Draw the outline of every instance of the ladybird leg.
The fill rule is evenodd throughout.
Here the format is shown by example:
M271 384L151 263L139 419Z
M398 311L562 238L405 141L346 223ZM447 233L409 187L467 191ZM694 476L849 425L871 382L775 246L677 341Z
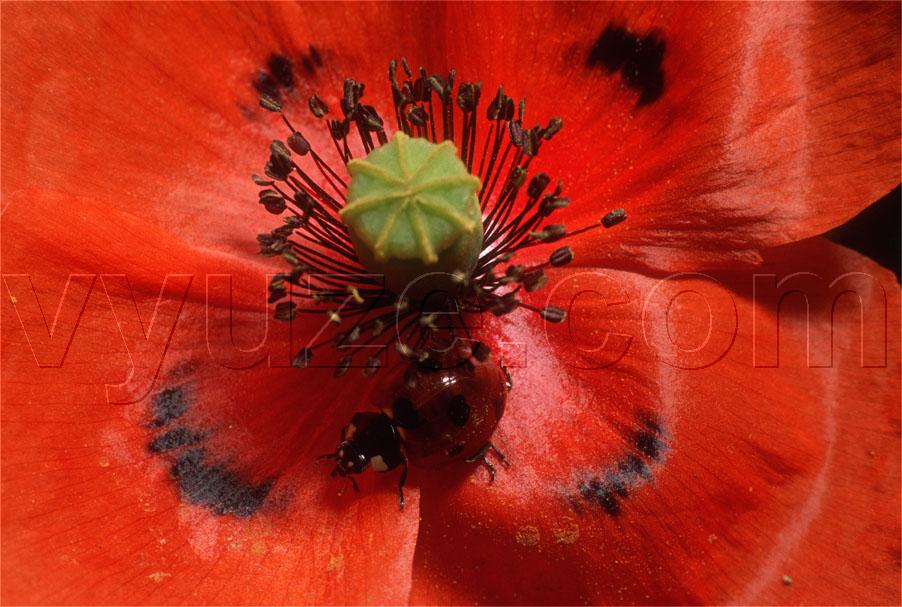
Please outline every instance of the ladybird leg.
M488 443L487 448L493 451L505 467L510 467L511 465L502 452L492 443Z
M505 377L505 388L509 393L512 389L513 385L511 376L506 366L502 365L501 364L501 368Z
M403 488L406 483L408 471L408 463L406 457L402 462L403 468L399 480L398 484L399 498L399 504L400 510L403 510L405 505L405 500Z
M464 460L468 463L480 462L488 469L490 476L490 483L494 482L496 474L496 469L487 458L486 454L491 445L490 443L486 443L477 453L469 457Z
M347 475L347 477L350 481L352 485L355 492L359 493L360 492L359 487L352 475Z

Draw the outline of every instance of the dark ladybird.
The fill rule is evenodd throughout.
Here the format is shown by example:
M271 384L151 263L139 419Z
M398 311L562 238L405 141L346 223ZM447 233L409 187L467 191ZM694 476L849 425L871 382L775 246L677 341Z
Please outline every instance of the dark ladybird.
M444 354L432 355L423 360L401 365L388 375L374 393L376 407L382 413L364 412L355 414L350 423L342 429L340 443L335 452L320 457L337 460L332 474L349 478L356 490L356 483L351 475L359 474L369 467L382 473L403 466L399 482L400 503L403 508L403 486L406 480L408 460L417 466L435 468L455 461L480 462L487 467L493 481L496 471L485 455L491 449L505 465L507 460L489 441L503 414L510 385L509 375L495 360L487 346L477 341L472 347L458 348Z

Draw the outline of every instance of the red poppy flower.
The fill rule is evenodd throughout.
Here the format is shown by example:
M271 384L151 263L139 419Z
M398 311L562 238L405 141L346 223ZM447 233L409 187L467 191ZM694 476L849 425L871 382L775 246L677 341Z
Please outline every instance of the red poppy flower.
M848 219L899 183L899 6L892 4L400 4L379 5L3 4L3 224L2 599L9 603L899 603L899 288L890 272L817 236ZM274 118L256 105L261 91L279 98L296 123L314 93L336 108L345 76L366 82L366 101L388 114L393 104L384 76L389 60L402 54L435 71L529 98L528 115L544 122L559 115L565 126L544 148L535 168L561 179L573 204L557 213L568 226L591 225L611 209L624 207L630 219L613 230L590 230L569 240L576 258L523 303L566 309L567 324L545 324L525 307L472 328L507 362L514 386L494 440L513 463L493 484L469 466L411 472L405 511L399 513L394 476L362 474L357 496L314 464L378 383L355 370L336 380L331 369L291 367L298 346L322 328L320 316L267 323L266 277L283 269L257 253L254 235L273 226L247 178L276 134ZM550 251L536 247L517 252L519 263L542 263ZM305 123L311 143L326 150L330 136Z

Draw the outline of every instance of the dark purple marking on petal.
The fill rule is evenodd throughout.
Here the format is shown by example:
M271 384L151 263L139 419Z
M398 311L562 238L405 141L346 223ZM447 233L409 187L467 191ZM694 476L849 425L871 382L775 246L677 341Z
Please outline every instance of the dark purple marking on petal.
M277 101L281 101L284 95L295 91L300 76L311 78L323 65L323 57L321 51L313 45L309 45L307 52L300 53L295 61L285 53L273 52L268 56L265 66L258 69L252 79L252 85L258 94L267 96Z
M577 493L583 500L602 507L607 514L614 516L621 514L625 501L636 488L651 480L652 472L647 461L656 462L661 461L666 446L660 424L648 417L640 422L641 427L632 431L629 440L636 452L625 453L616 461L617 465L577 482ZM571 498L570 502L576 512L581 512L582 508L576 498Z
M152 397L152 419L150 423L150 427L159 428L167 425L184 414L188 408L186 399L183 390L179 387L163 389Z
M248 483L219 463L211 462L203 443L208 433L182 425L157 434L148 444L148 451L171 462L171 474L178 487L181 499L188 503L204 506L219 515L230 514L240 518L245 518L255 513L263 503L274 483L271 479L261 484ZM162 390L153 396L150 403L152 420L149 426L153 428L163 428L187 413L190 408L184 387L179 386Z
M231 514L240 518L247 518L259 509L272 487L272 482L255 485L247 483L221 465L207 461L207 454L203 448L193 448L180 455L171 469L172 476L177 480L182 500L207 507L218 515Z
M168 431L156 437L149 443L148 448L152 453L162 453L183 447L197 444L202 438L202 434L189 428L183 427L179 427Z
M609 74L620 71L623 82L627 87L639 91L640 95L637 106L647 105L659 99L664 92L665 82L662 67L666 44L658 32L652 32L645 36L639 36L625 27L609 24L591 47L586 63L589 68L603 67Z

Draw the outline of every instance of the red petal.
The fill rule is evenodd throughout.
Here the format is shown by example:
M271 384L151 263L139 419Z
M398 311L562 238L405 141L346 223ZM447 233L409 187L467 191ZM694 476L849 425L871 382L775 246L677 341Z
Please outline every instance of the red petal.
M463 79L483 80L485 98L502 82L508 95L527 98L526 122L543 124L554 115L564 118L564 129L543 150L534 167L564 181L566 194L575 202L565 211L569 228L592 224L613 208L624 207L631 218L615 232L582 239L575 248L601 266L637 265L667 270L690 270L759 260L759 249L817 235L847 220L899 183L900 83L900 9L898 4L752 3L616 3L587 5L543 4L450 6L449 61L459 68ZM623 74L637 69L642 83L653 87L656 65L650 48L663 43L663 93L655 100L638 106L643 88L626 86ZM608 71L603 62L636 56L645 61ZM592 49L609 27L617 40Z
M367 78L367 99L388 112L387 66L403 33L420 30L430 7L358 5L331 6L253 5L149 5L122 5L5 7L3 44L4 204L28 203L23 192L39 188L73 197L62 210L74 207L81 198L94 199L157 224L196 246L215 246L230 253L250 255L256 250L253 235L274 222L256 200L256 189L249 179L252 173L262 173L271 139L285 137L284 124L258 106L259 92L253 87L274 53L294 63L294 88L278 87L290 115L313 143L332 145L323 122L315 121L307 108L307 96L319 92L336 112L344 77ZM427 62L437 60L426 39L405 49ZM318 64L312 62L310 46L316 47Z
M423 527L418 535L413 603L577 604L634 603L895 603L899 601L899 289L892 275L860 256L820 240L771 253L753 294L753 274L683 276L661 281L611 271L571 270L550 299L572 305L569 325L549 332L548 342L531 320L498 329L504 340L521 343L521 368L512 369L514 389L495 441L514 464L489 487L480 473L450 485L447 478L427 477L422 486ZM778 368L774 368L778 328L773 314L778 296L799 289L808 295L812 317L811 360L806 362L804 305L799 294L783 299ZM864 352L862 356L858 295L864 310ZM836 332L831 360L829 324L832 310ZM787 279L776 290L772 273Z
M152 225L90 201L79 201L79 214L59 213L67 198L36 192L7 207L2 228L30 245L4 249L2 520L3 601L10 603L399 603L410 593L410 571L418 525L418 491L409 487L405 512L399 514L394 475L365 477L360 498L313 461L316 455L334 450L339 430L359 406L359 380L333 381L331 369L291 369L291 356L306 335L284 336L285 323L267 323L265 277L232 259L188 247ZM320 324L293 324L308 336ZM109 240L110 221L125 241ZM232 290L220 279L232 275Z

